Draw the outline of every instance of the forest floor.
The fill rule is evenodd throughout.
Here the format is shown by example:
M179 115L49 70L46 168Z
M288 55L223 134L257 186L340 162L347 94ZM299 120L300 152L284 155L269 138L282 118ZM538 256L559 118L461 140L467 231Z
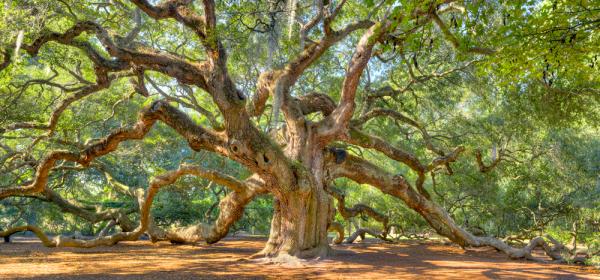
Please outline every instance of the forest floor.
M0 279L207 279L409 279L413 278L428 279L600 279L600 272L592 267L511 260L492 249L464 250L458 247L427 241L407 241L397 244L387 244L369 240L363 243L333 246L338 250L336 255L325 260L307 262L295 267L265 263L260 261L243 259L260 250L264 245L266 238L245 237L241 238L228 238L214 245L174 245L164 242L153 244L148 241L124 242L112 247L101 247L89 249L57 248L45 248L35 239L18 237L11 243L0 243Z

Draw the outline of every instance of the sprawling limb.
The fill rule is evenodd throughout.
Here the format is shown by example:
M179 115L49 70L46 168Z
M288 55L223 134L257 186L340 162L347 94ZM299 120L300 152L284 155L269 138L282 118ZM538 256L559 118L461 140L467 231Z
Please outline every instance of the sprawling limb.
M359 228L347 238L345 242L349 244L354 243L354 242L359 236L362 238L367 234L368 234L376 238L377 238L381 239L385 241L392 242L387 236L387 233L384 231L380 232L372 229L366 228Z
M176 109L163 102L159 101L154 103L140 112L137 123L133 127L118 130L114 132L79 152L59 151L54 151L45 156L39 163L33 181L28 185L4 188L0 189L0 199L15 195L27 195L42 192L47 183L50 172L57 162L65 160L78 163L83 166L87 166L90 162L96 158L107 154L117 149L118 145L124 141L134 139L142 139L148 132L156 121L160 120L172 127L185 138L193 149L197 150L201 148L214 151L220 150L224 150L224 146L222 138L218 134L208 131L193 123L191 119Z
M541 237L532 239L528 245L523 248L518 248L512 247L500 240L492 237L477 237L458 226L445 210L432 201L413 190L409 183L400 175L393 175L365 160L350 155L348 159L341 164L334 164L330 165L330 173L333 178L338 177L345 177L360 183L370 184L385 193L401 199L411 208L422 216L439 234L444 236L464 247L473 246L473 247L490 246L495 248L505 253L512 258L520 258L535 259L532 255L532 250L538 247L542 247L548 256L557 261L564 261L560 253L564 251L562 244L550 237L547 237L553 245L552 246Z
M401 175L393 175L372 164L365 160L350 155L344 163L335 166L331 172L334 178L341 176L349 178L357 182L371 185L376 187L385 193L401 199L411 208L423 216L426 220L438 233L463 246L477 243L475 237L461 228L457 226L447 213L433 202L414 190L406 179Z
M82 247L86 248L107 245L112 245L121 241L133 241L138 239L140 235L148 231L154 240L170 240L174 242L196 242L200 240L205 240L209 243L214 243L226 235L230 226L242 216L244 207L255 195L265 191L263 181L255 176L243 182L229 176L213 171L203 169L197 166L183 165L177 169L153 178L147 190L136 189L136 195L139 202L140 220L139 226L130 232L121 232L107 236L100 235L94 239L84 240L61 236L50 239L38 228L34 226L25 226L12 228L0 233L1 238L22 231L33 231L47 247ZM221 214L213 226L200 225L189 227L181 230L166 233L153 225L150 209L155 196L161 188L173 183L183 175L195 175L215 181L233 190L220 204L221 208Z
M141 189L135 190L139 200L140 212L140 224L136 229L130 232L121 232L107 236L99 236L93 239L88 240L76 239L59 235L50 240L39 228L30 225L6 230L0 234L0 236L9 236L14 233L21 231L32 231L40 238L45 246L50 247L80 247L87 248L105 245L113 245L121 241L132 241L136 240L145 232L148 227L150 217L150 208L154 197L160 187L172 183L177 177L177 172L169 172L153 179L147 191Z
M174 172L172 176L192 175L199 176L220 184L232 190L229 194L222 199L219 204L220 210L217 220L212 225L200 224L188 227L171 230L166 232L160 229L153 228L150 233L154 240L169 240L175 243L194 243L203 240L210 244L218 241L227 235L229 229L243 214L245 205L253 199L257 195L266 192L264 181L257 176L252 176L244 181L240 181L230 176L215 171L205 170L197 166L184 165Z
M70 96L61 101L61 102L53 111L47 123L21 122L9 125L2 130L6 131L20 129L32 129L47 130L49 134L53 133L61 115L71 104L88 96L101 90L108 88L111 82L123 75L108 75L103 71L97 70L96 73L98 75L97 82L98 83L85 86Z
M34 233L40 240L44 246L49 247L55 247L56 242L55 241L50 239L39 227L31 225L27 225L29 226L22 226L10 228L6 230L0 232L0 237L4 237L5 238L9 237L13 234L21 232L30 231Z
M230 176L215 171L207 170L197 166L183 165L178 170L173 172L177 177L185 175L192 175L202 177L224 186L228 188L232 191L221 200L219 204L220 210L217 220L211 225L202 223L186 227L173 229L165 231L153 225L148 231L154 241L164 240L168 240L174 243L194 243L203 240L210 244L218 241L227 235L231 226L235 222L243 215L244 207L248 203L257 195L266 192L264 181L257 176L252 176L244 181L240 181Z
M433 160L430 164L426 165L421 163L419 159L411 153L395 147L379 137L367 134L353 127L352 127L345 140L349 143L357 145L366 148L374 149L384 154L392 159L403 163L410 167L413 171L417 173L418 177L416 184L417 190L429 200L430 196L423 186L426 173L432 171L438 166L445 166L451 171L449 164L457 160L458 156L465 150L464 147L460 146L456 148L450 153L446 154L440 151L441 155Z

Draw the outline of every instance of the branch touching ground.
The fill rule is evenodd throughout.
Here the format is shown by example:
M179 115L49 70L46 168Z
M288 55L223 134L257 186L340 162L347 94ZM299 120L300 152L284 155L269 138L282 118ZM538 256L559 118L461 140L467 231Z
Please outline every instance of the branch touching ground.
M147 190L137 189L136 194L139 202L140 224L136 229L130 232L120 232L107 236L101 235L90 240L77 239L58 235L51 240L42 230L35 226L24 226L8 229L0 233L0 237L6 237L18 232L33 231L46 247L73 247L88 248L100 246L113 245L121 241L136 241L143 233L147 232L152 236L154 241L161 240L169 240L175 243L186 243L204 240L208 243L213 243L224 237L228 232L230 226L242 216L244 207L255 195L264 191L262 180L252 177L243 182L213 171L207 171L195 166L183 165L176 170L171 171L153 178ZM161 188L173 183L183 175L194 175L214 180L235 190L220 202L221 209L219 217L213 226L199 225L190 227L177 231L165 233L154 225L150 213L151 206L155 196Z
M411 208L419 214L435 229L437 233L448 238L463 247L477 247L488 246L493 247L503 252L512 258L536 259L532 256L532 251L538 247L543 248L546 254L555 261L564 262L565 260L561 253L566 252L563 245L551 237L547 236L552 246L541 237L533 238L528 245L523 248L517 248L510 246L502 241L493 237L477 237L460 227L455 222L446 211L434 202L426 198L414 190L403 176L399 175L393 175L363 159L354 156L350 156L341 164L334 164L329 167L329 171L333 178L340 177L345 177L360 183L368 184L377 188L385 193L401 199Z

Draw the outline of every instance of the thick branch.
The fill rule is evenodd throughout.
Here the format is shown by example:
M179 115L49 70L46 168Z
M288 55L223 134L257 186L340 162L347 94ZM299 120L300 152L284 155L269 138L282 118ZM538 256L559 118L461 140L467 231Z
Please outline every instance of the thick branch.
M323 116L327 116L331 114L335 108L336 104L334 100L329 96L325 94L314 92L301 96L296 99L304 116L316 112L321 112Z
M353 114L355 106L355 94L363 71L367 65L371 55L374 45L379 41L390 25L389 21L385 20L370 27L361 38L351 59L342 87L340 103L332 113L332 114L321 122L319 126L319 133L322 138L328 139L332 139L346 128Z
M515 248L510 246L498 239L491 237L477 237L458 226L445 210L432 201L426 199L412 189L407 181L400 175L395 176L364 160L350 155L348 159L341 164L334 165L329 167L332 178L343 176L360 183L370 184L385 193L401 199L411 208L424 217L429 224L440 234L447 237L462 246L471 246L475 247L486 246L491 246L505 253L512 258L521 258L534 259L531 254L532 250L538 247L542 247L548 256L557 261L565 261L560 253L564 251L564 246L550 237L548 238L554 246L550 246L542 237L534 238L525 248Z
M205 30L206 21L203 17L198 15L187 6L193 2L189 0L169 0L160 2L159 4L154 6L146 0L130 0L139 8L151 17L157 20L169 18L172 18L182 23L196 33L198 37L204 40L207 36Z
M284 104L289 100L289 90L295 83L305 70L309 67L332 46L343 39L356 30L367 28L374 24L370 21L360 21L349 25L338 31L334 31L324 37L319 41L310 44L296 57L287 63L283 68L262 73L257 84L257 93L253 96L251 101L248 105L248 112L253 116L259 116L264 112L266 101L270 95L280 94Z
M253 176L243 182L227 175L221 174L215 171L208 171L204 170L199 167L183 166L173 173L181 176L187 174L203 177L225 186L233 190L220 201L219 205L220 209L218 218L212 225L201 223L187 227L179 228L167 231L154 227L150 227L150 233L155 241L162 240L168 240L174 243L194 243L203 240L210 244L218 241L227 235L230 227L234 223L243 215L244 207L257 195L266 192L264 183L257 175Z
M74 94L62 100L60 104L54 109L47 123L23 122L12 124L4 128L5 130L26 129L32 129L47 130L51 134L53 133L56 126L62 113L73 103L110 86L111 81L118 77L118 75L106 75L106 73L100 70L97 71L98 79L96 84L89 85L84 87Z
M366 148L374 149L381 152L390 158L405 164L415 171L421 173L426 171L426 167L419 161L417 157L410 153L395 147L379 137L367 134L353 127L349 129L348 137L344 139L346 142Z
M141 139L146 135L153 125L159 119L176 130L180 134L186 138L193 149L197 150L201 148L214 151L218 149L223 150L225 145L219 136L198 126L187 116L164 102L158 101L140 112L137 123L133 127L117 130L106 137L78 152L60 151L54 151L45 156L38 164L34 180L30 184L23 186L4 188L0 189L0 199L15 195L27 195L42 192L48 181L48 175L57 162L63 160L75 162L80 164L86 166L97 157L105 155L117 149L118 145L123 141L135 139Z

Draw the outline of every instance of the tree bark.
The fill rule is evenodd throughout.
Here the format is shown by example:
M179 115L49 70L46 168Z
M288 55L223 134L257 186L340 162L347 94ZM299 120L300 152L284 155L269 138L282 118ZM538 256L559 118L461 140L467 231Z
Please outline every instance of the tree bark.
M276 258L276 257L283 258L289 256L302 258L317 257L324 257L328 255L330 251L327 235L329 225L331 221L330 215L331 201L323 190L316 189L303 193L294 192L288 193L276 200L275 208L269 240L261 253L267 257Z

